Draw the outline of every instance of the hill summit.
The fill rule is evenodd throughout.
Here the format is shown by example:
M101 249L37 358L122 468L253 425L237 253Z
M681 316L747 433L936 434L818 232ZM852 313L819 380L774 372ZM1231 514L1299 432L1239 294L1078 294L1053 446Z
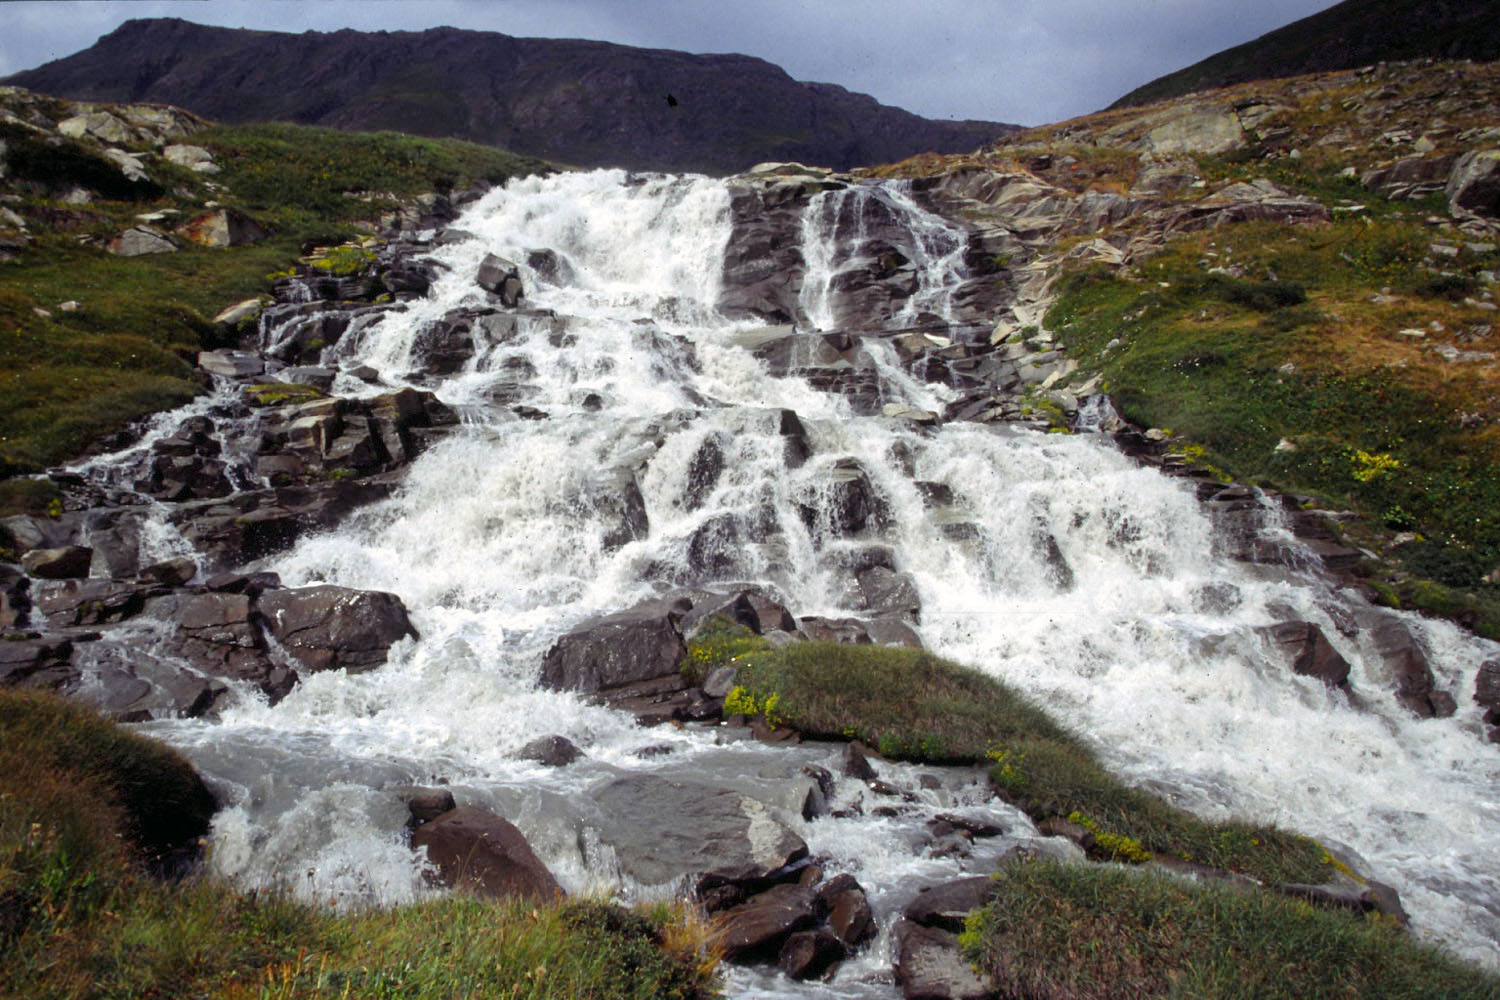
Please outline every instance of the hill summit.
M800 82L765 60L734 54L699 55L581 40L531 39L444 27L417 32L309 32L298 34L208 27L177 19L129 20L85 51L9 77L6 82L62 97L83 100L171 103L228 123L280 120L352 130L396 130L421 135L467 139L575 166L730 173L766 160L796 160L840 169L900 159L918 152L966 152L1017 128L994 122L929 120L831 84Z

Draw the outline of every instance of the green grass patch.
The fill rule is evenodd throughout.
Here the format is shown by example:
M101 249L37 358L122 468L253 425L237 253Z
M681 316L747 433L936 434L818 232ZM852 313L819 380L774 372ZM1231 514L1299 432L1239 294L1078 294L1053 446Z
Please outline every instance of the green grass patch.
M1194 886L1168 877L1129 870L1035 862L1007 865L994 878L995 901L970 914L962 939L967 957L995 981L999 995L1049 1000L1119 1000L1146 997L1188 997L1206 1000L1300 1000L1311 997L1357 1000L1487 999L1500 994L1500 979L1419 944L1385 920L1362 920L1282 897L1230 887Z
M683 910L665 904L633 912L599 900L580 899L541 905L519 900L493 902L458 896L391 910L338 914L273 891L243 894L213 880L163 884L143 873L153 847L198 834L212 804L185 761L172 751L48 695L0 690L0 951L0 998L198 997L227 999L382 997L455 1000L475 996L550 998L689 998L717 996L716 959L704 930ZM183 829L183 817L196 817L197 827Z
M1128 278L1098 267L1067 276L1046 323L1062 335L1086 372L1098 372L1128 418L1142 425L1168 428L1202 450L1203 461L1237 479L1308 494L1367 515L1370 526L1418 532L1421 542L1400 552L1407 572L1470 595L1477 607L1488 607L1498 595L1482 578L1500 564L1500 437L1495 433L1499 380L1489 367L1448 364L1426 348L1465 329L1489 329L1490 315L1459 301L1477 286L1473 274L1440 275L1419 267L1433 236L1415 221L1393 217L1369 222L1342 222L1315 229L1258 223L1178 239ZM1246 275L1239 279L1208 271L1231 261ZM1415 339L1398 332L1412 327L1439 332ZM1493 333L1475 348L1494 350ZM1488 266L1488 258L1461 264L1466 268Z
M1095 833L1097 858L1139 862L1151 854L1162 854L1271 881L1323 882L1331 873L1331 858L1314 841L1273 828L1239 823L1213 824L1186 813L1147 792L1127 786L1101 766L1081 741L1018 692L992 677L918 650L812 642L741 655L735 660L740 703L774 716L773 721L818 739L860 739L894 759L941 764L990 764L990 779L999 793L1038 819L1071 817Z

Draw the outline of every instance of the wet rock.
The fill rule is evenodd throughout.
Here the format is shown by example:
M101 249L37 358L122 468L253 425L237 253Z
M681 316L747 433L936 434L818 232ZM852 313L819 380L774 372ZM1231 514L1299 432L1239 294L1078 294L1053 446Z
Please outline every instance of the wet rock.
M408 827L414 829L456 809L456 804L453 794L449 789L417 786L407 786L394 789L394 793L406 805L409 815Z
M24 639L6 638L0 641L0 686L9 687L23 686L57 688L75 679L78 674L71 664L73 643L66 639Z
M962 931L965 918L973 910L993 899L994 884L988 876L976 876L951 881L921 890L902 912L905 919L924 926L939 928L956 934Z
M1500 726L1500 658L1493 658L1482 663L1477 674L1474 700L1481 705L1484 711L1483 718L1484 723L1491 726Z
M190 558L181 557L152 564L142 569L139 573L141 580L167 587L180 587L192 580L197 573L196 562Z
M784 441L785 464L788 469L799 469L812 454L812 449L804 426L795 411L785 409L780 411L778 418L778 432Z
M877 773L867 759L865 751L862 745L856 742L851 742L844 745L841 755L841 771L847 777L868 782L877 779Z
M793 980L806 980L822 977L836 964L844 958L846 951L844 944L836 935L822 928L792 932L781 947L777 963L782 972Z
M576 277L567 259L551 249L529 250L526 260L527 266L542 280L552 284L565 286L574 283Z
M257 604L270 632L302 669L314 672L339 668L358 673L385 663L390 646L400 639L417 635L400 597L387 592L365 591L329 585L277 590L262 595Z
M391 495L395 482L363 479L239 492L223 499L198 500L178 506L169 517L181 529L183 536L203 554L204 570L210 573L225 570L280 552L308 532L334 527L356 508Z
M20 571L10 566L0 565L0 629L7 630L25 626L28 622L32 603L29 591L31 581Z
M862 532L866 527L878 524L884 520L887 508L864 468L855 459L845 459L838 462L820 477L809 494L798 504L801 515L809 530L820 536L846 537Z
M817 923L819 915L819 903L816 893L809 888L797 885L778 885L717 916L714 921L716 940L728 961L744 962L767 958L777 954L783 942L794 932L811 927Z
M645 538L649 532L649 522L644 498L634 475L630 470L612 470L595 479L590 485L586 501L610 523L601 541L606 551L613 551L632 541Z
M516 307L523 294L523 290L518 267L512 262L493 254L487 254L481 263L475 282L487 291L499 296L503 304L510 309Z
M843 945L853 949L874 937L878 928L865 891L851 874L843 873L817 887L817 894L831 931Z
M494 898L517 896L546 902L564 893L556 880L534 853L522 833L512 824L500 817L473 807L463 807L448 812L419 826L410 836L413 850L425 849L427 857L438 869L440 884Z
M680 675L679 668L687 649L677 624L690 605L685 601L649 601L635 607L585 623L559 639L544 657L539 683L544 688L590 692L669 675Z
M1426 650L1404 622L1394 617L1386 617L1371 630L1371 637L1376 653L1395 681L1396 701L1418 718L1446 717L1453 714L1456 706L1451 694L1436 689Z
M917 621L920 603L914 580L908 574L896 572L881 566L870 566L857 573L856 578L865 609L878 615L897 617Z
M1276 650L1295 673L1318 678L1330 687L1347 690L1350 665L1332 645L1317 625L1303 621L1288 621L1269 626L1258 627L1254 631Z
M614 850L624 873L647 885L660 885L689 874L733 869L739 873L735 881L764 878L807 856L807 844L773 815L765 804L731 789L638 773L611 780L589 794L609 821L603 835ZM716 884L725 885L730 879L719 879Z
M178 629L167 646L201 673L216 677L248 681L256 685L273 701L283 698L297 682L295 671L272 661L267 652L265 641L256 625L253 601L245 594L216 593L186 594L180 592L152 602L151 611L158 616L174 622Z
M31 576L40 579L56 580L88 577L93 554L93 548L75 545L57 548L34 549L23 554L21 561L22 568Z
M939 928L927 927L902 919L891 934L895 977L906 1000L985 1000L994 994L991 982L975 971L961 953L957 935Z
M154 588L120 581L95 578L51 581L32 587L34 611L42 615L55 627L89 626L119 622L140 614L145 606L146 599Z
M689 511L698 509L712 492L717 484L725 466L725 448L728 442L727 434L715 433L706 437L696 450L690 461L687 476L687 483L678 502L681 507Z
M568 765L583 755L582 751L567 738L557 735L551 735L532 740L522 747L518 754L521 759L535 761L547 767L560 767Z
M687 547L687 562L695 579L707 581L741 576L740 557L744 544L738 517L727 513L713 516L702 523L690 536Z

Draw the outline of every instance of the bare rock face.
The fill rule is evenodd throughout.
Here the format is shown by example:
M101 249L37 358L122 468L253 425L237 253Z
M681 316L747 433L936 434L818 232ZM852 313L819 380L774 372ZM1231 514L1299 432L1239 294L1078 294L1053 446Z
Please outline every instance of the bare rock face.
M1427 651L1405 623L1395 617L1383 619L1371 632L1376 652L1394 680L1397 701L1418 718L1446 717L1455 713L1456 703L1452 695L1437 688L1428 659Z
M523 834L512 824L500 817L473 807L461 807L424 823L411 834L412 849L425 849L428 857L438 868L438 879L444 885L495 898L517 896L543 901L558 897L563 891L545 865L537 858Z
M1290 621L1256 629L1283 657L1295 673L1318 678L1331 688L1347 689L1350 665L1332 645L1317 625L1303 621Z

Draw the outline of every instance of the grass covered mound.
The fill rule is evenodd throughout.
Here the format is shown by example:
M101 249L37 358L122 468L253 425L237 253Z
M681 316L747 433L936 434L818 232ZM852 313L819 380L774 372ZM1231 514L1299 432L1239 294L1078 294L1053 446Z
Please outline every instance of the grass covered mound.
M1236 823L1215 824L1202 821L1147 792L1127 786L1104 769L1082 742L1021 694L994 678L919 650L807 641L774 651L740 626L714 621L689 643L688 662L702 668L732 661L738 684L726 700L726 714L763 714L768 721L819 739L859 739L894 759L940 764L990 764L990 778L998 792L1039 820L1060 817L1086 827L1094 835L1096 857L1139 863L1159 854L1248 875L1264 881L1325 882L1334 874L1334 860L1312 840L1273 828Z
M1132 1000L1149 997L1189 997L1201 1000L1339 998L1351 1000L1422 1000L1495 997L1500 994L1500 980L1418 943L1385 920L1358 920L1283 897L1224 886L1194 886L1170 877L1117 868L1033 862L1004 866L994 879L995 900L970 914L962 940L967 957L994 981L998 995L1048 1000Z
M79 455L93 442L150 413L179 406L201 390L194 371L195 354L234 335L209 321L226 306L270 291L269 276L293 265L308 244L335 244L356 236L405 199L552 169L541 161L477 144L383 133L353 134L289 124L210 127L185 140L208 150L221 170L210 178L140 150L150 180L129 184L94 144L57 136L42 138L16 125L0 126L0 142L9 142L11 171L0 179L0 192L16 196L4 206L27 224L13 260L0 259L0 477L31 473ZM111 255L103 244L146 217L165 232L207 210L209 203L245 213L272 235L255 245L210 249L180 238L178 252L129 257ZM82 187L93 193L85 204L65 199L65 192Z
M153 844L202 831L206 793L189 765L177 754L50 696L0 691L0 954L0 998L202 997L223 1000L397 996L418 1000L480 996L547 998L694 998L716 996L715 958L702 931L685 912L667 905L636 912L593 899L538 906L528 901L492 902L457 896L394 910L339 914L271 892L242 894L212 880L166 885L145 874Z

